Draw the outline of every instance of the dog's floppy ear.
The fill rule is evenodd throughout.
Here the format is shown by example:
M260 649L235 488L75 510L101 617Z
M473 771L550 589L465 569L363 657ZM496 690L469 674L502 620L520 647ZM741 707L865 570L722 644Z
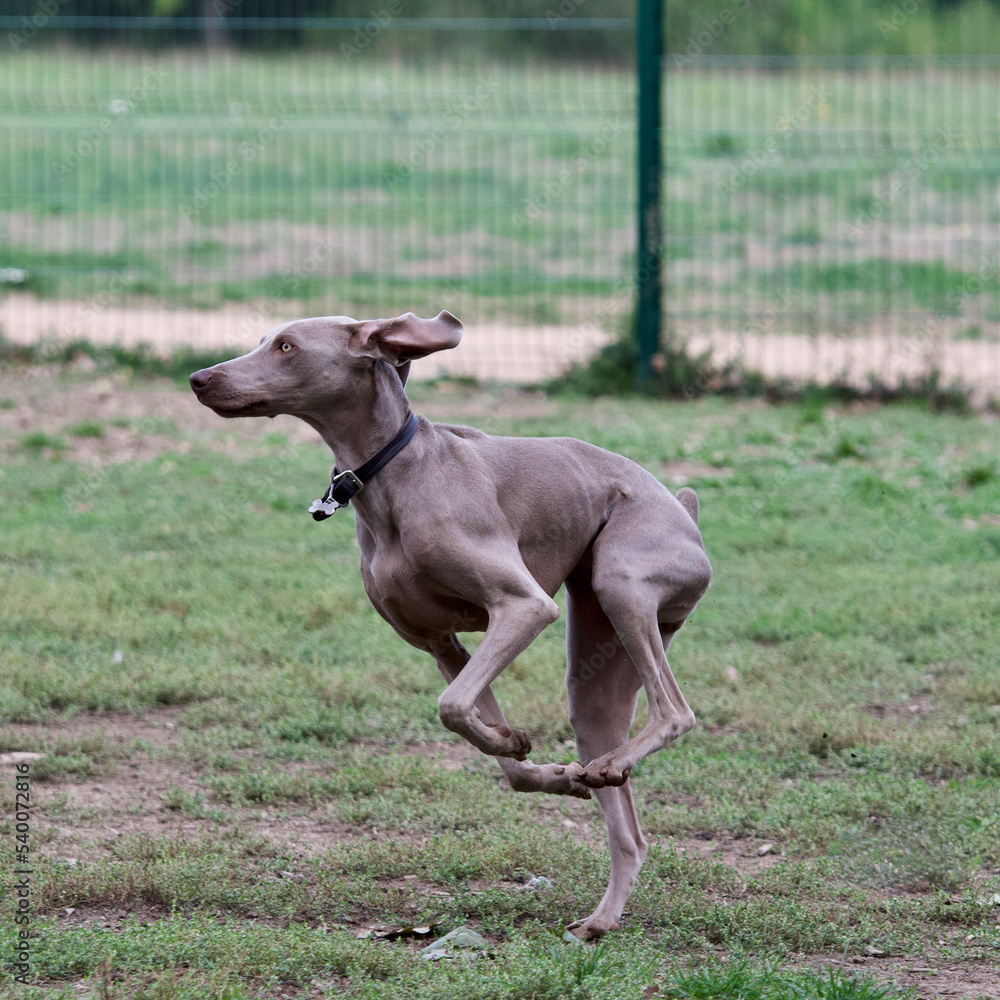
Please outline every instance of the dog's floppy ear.
M397 367L435 352L456 347L460 341L463 328L462 323L446 309L432 319L420 318L409 312L395 318L357 322L349 328L348 350L354 355L381 359Z

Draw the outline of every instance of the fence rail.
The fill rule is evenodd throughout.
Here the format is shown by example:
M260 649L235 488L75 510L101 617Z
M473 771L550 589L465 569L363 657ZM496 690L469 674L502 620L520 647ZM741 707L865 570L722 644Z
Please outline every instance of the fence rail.
M234 30L271 31L357 31L377 27L381 30L424 31L537 31L544 30L600 32L634 30L633 18L561 17L556 12L544 17L405 17L381 15L377 10L367 17L279 16L190 16L94 15L49 14L41 5L33 11L15 15L0 15L0 29L15 29L26 27L64 31L71 30L151 30L155 31L202 30L219 26Z

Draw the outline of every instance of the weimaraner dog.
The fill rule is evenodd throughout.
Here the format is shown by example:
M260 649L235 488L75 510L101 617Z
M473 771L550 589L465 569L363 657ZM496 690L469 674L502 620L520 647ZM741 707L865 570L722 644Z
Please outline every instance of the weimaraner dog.
M610 884L594 913L569 927L581 939L594 939L617 926L647 851L627 779L637 762L692 728L695 721L665 658L671 640L709 586L712 571L697 527L698 507L695 492L683 488L676 497L643 468L623 457L575 439L494 437L466 427L432 423L411 416L404 388L411 361L459 345L463 324L444 310L431 320L408 313L395 319L359 321L339 316L297 320L274 329L253 352L189 376L199 401L224 417L296 415L314 428L334 452L339 468L325 497L310 508L318 520L353 499L364 586L375 608L406 641L432 655L448 683L437 703L442 724L497 759L512 789L599 798L612 852ZM510 729L489 685L560 614L553 596L564 583L567 595L568 709L581 763L534 764L526 760L532 746L526 732ZM629 739L640 684L648 696L648 722L638 735ZM471 657L456 635L461 631L486 631Z

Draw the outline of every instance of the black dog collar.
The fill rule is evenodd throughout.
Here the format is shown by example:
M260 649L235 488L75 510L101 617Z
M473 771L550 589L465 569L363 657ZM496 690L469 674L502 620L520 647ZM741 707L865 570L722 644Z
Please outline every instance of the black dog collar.
M320 521L332 516L338 509L348 506L351 499L363 489L368 480L393 458L412 439L419 425L418 418L410 411L407 419L400 431L375 455L355 470L340 472L335 465L331 477L331 484L321 500L314 501L308 510L316 521Z

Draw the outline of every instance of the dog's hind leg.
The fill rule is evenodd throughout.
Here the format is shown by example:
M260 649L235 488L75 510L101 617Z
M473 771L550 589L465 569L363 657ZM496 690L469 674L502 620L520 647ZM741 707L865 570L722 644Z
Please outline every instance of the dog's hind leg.
M577 762L559 764L555 763L538 765L526 760L522 761L507 757L497 757L497 761L513 790L524 792L544 792L552 794L570 795L586 799L591 798L591 792L580 779L583 767ZM448 634L427 645L447 683L451 683L471 657L455 634ZM490 687L478 699L475 709L481 722L489 726L508 728L504 715Z
M592 787L624 784L634 764L692 728L695 720L671 670L665 654L670 641L708 588L712 570L689 512L671 498L671 505L624 502L618 506L594 543L592 586L601 608L614 628L645 689L649 708L648 723L636 737L586 762L583 781Z
M633 664L587 582L568 582L567 652L568 656L567 684L571 723L574 729L581 761L590 761L627 743L641 681ZM593 913L568 927L572 933L585 940L597 938L616 927L646 856L647 845L640 829L629 783L615 787L610 785L594 789L604 815L611 858L611 874L607 890Z

